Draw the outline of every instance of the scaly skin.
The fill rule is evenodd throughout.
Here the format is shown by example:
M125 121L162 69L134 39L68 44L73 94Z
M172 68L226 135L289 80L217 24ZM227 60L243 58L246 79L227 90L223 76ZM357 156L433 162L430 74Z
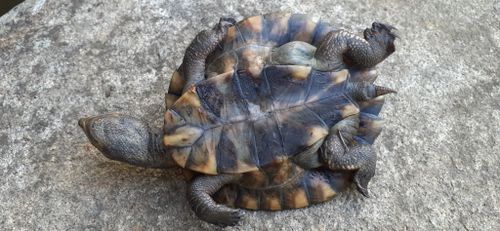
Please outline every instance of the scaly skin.
M208 55L215 50L215 49L227 34L227 29L232 26L237 22L231 18L221 18L219 23L211 30L204 30L198 34L188 47L186 50L185 55L183 61L183 72L186 79L186 83L183 92L185 92L192 85L204 79L205 65L205 61Z
M326 138L319 152L323 163L331 170L352 170L357 172L354 175L354 180L360 193L367 197L370 196L367 187L370 180L375 175L376 159L376 154L372 146L368 144L359 144L354 141L353 137L357 134L359 127L359 113L343 119L330 129L329 134ZM391 93L395 93L395 91L389 88L377 86L366 82L350 82L346 88L346 93L354 100L358 102L368 100L383 95Z
M229 208L228 206L217 204L211 196L221 189L225 185L240 180L241 174L228 175L222 174L223 175L207 176L200 176L193 180L188 189L187 196L193 210L198 217L203 220L220 226L233 226L237 224L244 214L241 210Z
M373 23L371 29L367 28L364 32L364 39L351 33L342 30L329 32L323 39L318 47L314 56L318 67L321 70L334 70L343 68L347 65L359 68L368 68L373 67L395 51L394 45L394 41L396 37L391 31L393 27L379 23Z
M129 163L138 166L154 168L166 168L176 166L173 160L163 144L163 132L160 132L160 129L152 129L143 121L130 116L117 113L110 113L98 116L80 119L78 123L94 146L100 150L106 157L110 159Z

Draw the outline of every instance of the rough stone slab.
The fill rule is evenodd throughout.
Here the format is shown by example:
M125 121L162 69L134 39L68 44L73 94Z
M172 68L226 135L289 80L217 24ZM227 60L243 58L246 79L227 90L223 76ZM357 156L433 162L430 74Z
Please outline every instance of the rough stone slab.
M0 230L215 230L219 228L198 220L190 210L184 196L186 189L184 181L175 180L175 173L136 168L107 160L91 147L76 123L78 117L112 111L128 112L160 127L164 93L171 73L180 62L184 49L197 32L212 26L220 16L244 17L274 11L288 11L309 13L351 30L360 31L376 20L392 24L399 28L400 39L397 44L397 52L381 65L378 83L398 89L399 93L389 98L383 112L386 122L386 128L375 144L379 154L378 171L370 186L372 198L364 199L353 190L342 194L330 202L306 209L278 212L248 212L241 225L228 230L500 230L500 74L500 1L451 1L353 0L333 1L323 0L301 1L238 1L104 0L28 0L0 18Z

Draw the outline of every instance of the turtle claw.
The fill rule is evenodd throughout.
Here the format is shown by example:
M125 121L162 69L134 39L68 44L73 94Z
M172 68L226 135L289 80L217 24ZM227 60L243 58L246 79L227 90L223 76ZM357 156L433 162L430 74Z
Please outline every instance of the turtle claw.
M221 227L233 226L237 225L239 221L243 218L244 214L245 213L241 210L234 209L230 209L218 215L217 220L212 223Z
M364 197L369 198L370 196L367 186L368 186L368 181L369 183L370 179L361 178L360 179L359 174L360 176L359 171L361 171L360 169L357 174L355 176L354 181L356 185L358 192L361 193Z
M230 17L221 17L219 21L219 24L222 26L229 26L227 27L235 25L237 23L235 19Z
M375 174L376 164L376 153L370 145L362 145L354 148L353 152L350 154L357 156L361 163L360 167L354 176L354 182L357 186L357 190L364 196L369 198L368 185L370 181Z

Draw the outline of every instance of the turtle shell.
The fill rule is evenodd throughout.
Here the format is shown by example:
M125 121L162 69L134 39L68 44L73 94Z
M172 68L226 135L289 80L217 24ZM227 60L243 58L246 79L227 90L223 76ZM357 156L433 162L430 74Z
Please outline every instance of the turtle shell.
M293 157L305 153L314 153L321 144L330 127L346 116L360 113L360 126L355 141L372 144L381 131L382 120L378 115L384 103L384 97L380 96L369 101L354 103L342 91L347 81L375 82L376 74L374 70L345 69L334 72L321 72L305 66L269 65L269 55L272 48L293 41L303 41L317 46L323 36L335 29L326 22L316 21L305 15L295 14L274 13L245 19L229 29L227 36L216 50L210 54L206 61L206 80L197 84L180 97L185 83L182 72L182 66L173 74L166 99L168 111L165 115L165 138L180 133L186 133L186 128L193 130L198 138L187 143L170 149L173 159L182 167L206 174L243 173L242 181L223 187L215 196L216 201L230 206L251 209L278 210L303 207L328 200L344 187L351 173L316 170L304 170L293 161Z
M279 160L285 160L306 150L324 138L328 134L329 128L344 118L359 113L359 107L344 94L345 85L350 73L346 70L335 72L320 72L305 66L291 65L274 65L265 67L259 76L255 77L244 72L231 71L197 83L189 91L182 95L166 113L165 130L165 144L171 145L173 159L182 167L206 174L237 173L256 171ZM169 140L183 135L188 128L197 130L200 137L192 143L179 145Z

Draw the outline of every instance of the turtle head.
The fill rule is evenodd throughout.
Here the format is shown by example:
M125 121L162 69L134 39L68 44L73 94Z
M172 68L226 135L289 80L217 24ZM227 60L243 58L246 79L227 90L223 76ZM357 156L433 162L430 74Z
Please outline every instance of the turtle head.
M377 49L375 53L380 53L384 54L382 59L384 59L395 51L395 47L394 42L397 37L397 35L392 31L396 29L392 26L376 22L373 22L371 28L366 28L364 31L364 37L370 44L372 48Z
M149 167L163 167L166 163L165 151L161 145L161 135L152 133L148 125L142 121L133 117L114 113L97 116L83 118L78 121L79 126L82 128L89 140L103 155L110 159L128 163L135 165Z

